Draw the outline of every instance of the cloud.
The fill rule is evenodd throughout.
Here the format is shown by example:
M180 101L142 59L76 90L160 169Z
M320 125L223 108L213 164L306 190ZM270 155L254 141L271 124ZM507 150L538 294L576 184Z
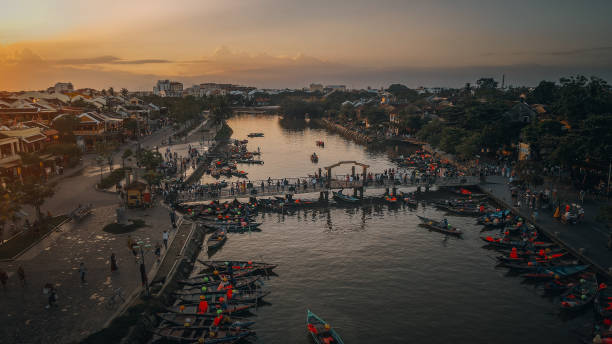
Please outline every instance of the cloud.
M79 58L56 60L55 63L59 65L71 65L75 66L82 65L112 64L123 65L156 64L165 63L171 63L172 61L161 59L149 59L127 60L123 59L113 56L108 55L106 56L102 56L87 58Z
M599 53L612 52L612 46L603 46L599 47L591 47L572 49L568 50L546 51L528 51L494 52L486 52L479 55L485 57L500 56L569 56L582 55L592 53Z
M572 55L576 55L595 52L603 52L612 51L612 46L605 46L601 47L597 47L585 48L569 50L559 51L553 51L545 54L552 55L567 56Z

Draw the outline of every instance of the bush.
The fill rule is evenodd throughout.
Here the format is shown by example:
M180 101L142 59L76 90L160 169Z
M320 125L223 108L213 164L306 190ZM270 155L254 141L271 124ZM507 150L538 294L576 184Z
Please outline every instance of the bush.
M115 185L125 178L125 169L130 170L127 168L119 168L114 170L110 173L110 174L104 177L100 183L98 183L98 188L101 189L107 189Z

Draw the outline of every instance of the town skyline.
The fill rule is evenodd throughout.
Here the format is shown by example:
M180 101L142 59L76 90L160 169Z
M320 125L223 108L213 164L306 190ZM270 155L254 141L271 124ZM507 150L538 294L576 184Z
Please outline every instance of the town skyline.
M398 82L413 87L424 86L457 87L482 77L500 78L505 73L507 85L534 86L542 79L556 81L561 76L578 74L597 75L607 80L612 79L612 45L609 39L612 28L605 16L612 8L612 4L596 0L587 7L568 1L512 4L499 2L481 3L470 1L459 5L448 2L429 3L388 1L381 4L350 2L291 4L271 1L224 4L186 1L174 8L161 2L110 2L103 7L66 1L55 4L34 1L7 4L0 17L0 89L9 91L41 89L63 79L91 88L125 87L131 90L148 90L157 79L173 79L188 85L210 82L250 85L260 88L302 88L313 82L328 84L345 84L350 88L380 87ZM317 19L314 26L309 19Z

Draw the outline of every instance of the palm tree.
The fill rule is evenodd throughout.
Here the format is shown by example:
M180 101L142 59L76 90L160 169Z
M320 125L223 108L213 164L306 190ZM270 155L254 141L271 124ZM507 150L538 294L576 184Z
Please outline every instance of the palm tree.
M123 88L120 90L120 94L121 94L123 98L127 100L129 95L129 91L125 88Z

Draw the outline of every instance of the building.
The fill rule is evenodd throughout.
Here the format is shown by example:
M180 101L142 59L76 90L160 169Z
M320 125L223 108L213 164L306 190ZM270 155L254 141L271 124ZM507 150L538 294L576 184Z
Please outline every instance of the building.
M167 80L158 80L156 85L153 89L153 94L164 97L181 97L183 92L183 84L175 81L171 81L166 79Z
M325 86L324 90L328 92L336 91L340 91L343 92L347 90L346 87L346 85L329 85Z
M120 141L123 133L123 120L95 112L86 112L75 116L80 121L73 133L75 135L77 144L83 151L94 151L96 143L107 143L110 141ZM62 114L54 118L53 122L65 115Z
M74 90L72 83L68 82L59 82L54 85L54 92L56 93L60 93L73 92Z
M311 83L309 87L310 91L313 92L320 91L318 92L323 92L324 88L322 84L319 84Z

